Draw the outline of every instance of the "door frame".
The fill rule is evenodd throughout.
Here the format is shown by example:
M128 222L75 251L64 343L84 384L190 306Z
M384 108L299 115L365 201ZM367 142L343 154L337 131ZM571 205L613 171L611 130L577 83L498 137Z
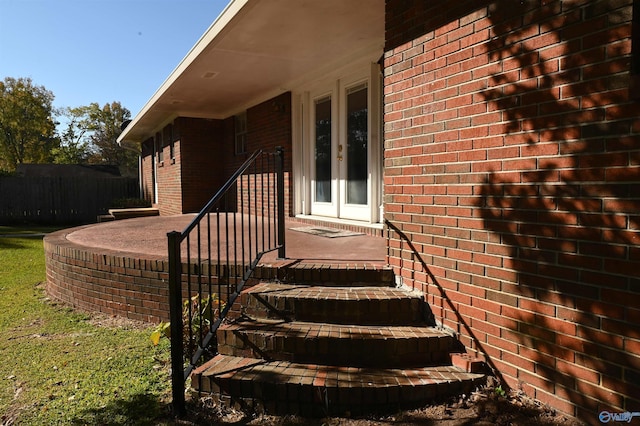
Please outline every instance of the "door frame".
M299 88L293 92L293 152L294 174L294 211L295 215L310 216L321 218L355 220L362 223L379 223L383 220L382 205L382 113L382 77L379 64L367 61L354 64ZM346 90L364 83L367 85L368 107L368 154L367 205L348 205L343 201L342 206L332 203L324 208L313 201L313 178L315 164L312 160L315 147L314 101L330 95L332 100L332 117L340 117L337 124L332 118L332 153L335 157L337 146L340 142L344 143L346 136ZM337 176L337 171L332 168L332 177Z

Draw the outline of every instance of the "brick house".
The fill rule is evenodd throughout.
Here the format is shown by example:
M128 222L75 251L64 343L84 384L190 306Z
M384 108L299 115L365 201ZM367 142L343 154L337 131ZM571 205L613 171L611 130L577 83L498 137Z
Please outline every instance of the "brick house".
M402 284L423 291L438 321L457 332L469 352L483 359L506 385L592 424L601 412L640 411L640 128L637 83L640 61L637 19L640 15L632 0L460 1L381 0L269 1L233 0L121 136L121 141L142 146L142 181L146 196L166 215L197 211L248 154L259 147L285 146L289 215L300 217L388 229L388 261Z

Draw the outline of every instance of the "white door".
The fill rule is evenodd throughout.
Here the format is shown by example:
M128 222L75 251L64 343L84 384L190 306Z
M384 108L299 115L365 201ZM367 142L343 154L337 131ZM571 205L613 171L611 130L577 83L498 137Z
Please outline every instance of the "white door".
M372 155L372 133L377 139L379 119L371 119L372 104L374 112L379 105L371 95L370 78L355 80L337 80L326 90L313 93L309 95L306 121L309 134L307 146L309 179L310 214L315 215L363 221L371 221L378 216L373 207L377 201L375 190L377 186L372 184L373 179L379 179L381 173L371 173L380 166L377 155Z

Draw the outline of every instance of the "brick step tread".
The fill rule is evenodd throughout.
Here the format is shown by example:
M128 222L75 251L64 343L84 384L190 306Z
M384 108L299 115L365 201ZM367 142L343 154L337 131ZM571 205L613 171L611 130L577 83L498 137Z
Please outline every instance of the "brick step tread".
M422 296L417 293L412 293L407 290L395 287L381 286L323 286L291 284L283 284L271 282L262 282L244 291L249 294L260 293L271 296L305 299L334 300L375 300L398 299L411 299L422 300Z
M443 366L403 369L346 367L293 363L285 361L268 361L257 359L218 355L193 372L192 387L197 391L219 395L223 401L226 397L232 401L258 401L266 407L273 407L271 411L289 412L295 407L304 412L305 403L311 411L319 402L327 413L382 411L392 410L396 407L426 402L433 399L470 391L484 380L484 375L466 372L454 366ZM322 395L318 402L316 395Z
M266 281L277 281L291 283L320 283L325 286L394 286L394 274L391 268L382 264L364 262L352 263L335 263L327 264L313 261L283 260L266 263L261 263L252 274L255 279Z
M297 321L288 322L281 320L264 320L242 319L234 322L221 325L220 329L233 331L262 332L276 335L289 335L302 338L326 338L361 339L396 339L442 337L451 338L450 334L438 328L429 326L392 326L382 327L376 326L320 323Z
M455 351L456 340L452 336L437 328L424 326L373 326L329 324L294 321L245 320L222 325L218 331L218 349L221 354L302 362L318 362L356 366L397 366L420 365L450 362L449 354Z
M339 324L388 325L409 325L426 324L425 310L428 309L422 295L398 288L388 287L335 287L304 285L291 285L268 282L263 282L244 291L240 302L244 311L249 317L285 319L290 321L329 322Z
M414 386L422 384L429 384L473 380L484 377L481 373L469 373L455 366L432 366L407 369L367 368L321 365L293 363L286 361L268 361L259 359L220 355L216 355L213 359L196 369L193 374L214 378L233 378L243 380L298 384L312 384L316 386L337 387L369 386L380 387L403 385Z

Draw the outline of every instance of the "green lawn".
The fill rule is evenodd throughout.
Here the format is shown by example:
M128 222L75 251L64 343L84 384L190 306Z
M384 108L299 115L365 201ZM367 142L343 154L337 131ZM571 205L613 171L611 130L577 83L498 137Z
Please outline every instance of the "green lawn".
M66 424L71 425L143 425L169 424L170 383L168 374L169 350L166 338L155 348L149 338L151 328L105 321L97 322L95 317L73 311L48 300L44 292L45 269L42 239L24 234L45 232L49 229L27 229L0 227L0 291L0 406L1 424L42 425Z

